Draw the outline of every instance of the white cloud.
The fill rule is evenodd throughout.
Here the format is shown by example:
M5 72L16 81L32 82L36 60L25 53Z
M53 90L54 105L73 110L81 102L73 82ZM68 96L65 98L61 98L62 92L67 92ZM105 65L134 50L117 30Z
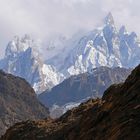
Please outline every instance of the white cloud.
M113 13L117 26L119 26L123 24L127 26L127 28L131 31L133 30L140 34L140 29L139 25L140 21L140 11L139 13L140 1L138 0L0 0L0 47L2 51L5 46L10 39L15 35L22 35L26 33L30 34L35 38L40 38L44 40L50 36L54 34L59 33L63 34L70 35L74 33L80 29L88 30L93 29L97 26L101 25L103 19L110 10Z

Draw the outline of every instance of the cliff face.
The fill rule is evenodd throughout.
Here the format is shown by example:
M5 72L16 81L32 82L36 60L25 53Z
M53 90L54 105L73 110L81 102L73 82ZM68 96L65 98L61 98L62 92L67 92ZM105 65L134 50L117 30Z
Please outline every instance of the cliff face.
M7 74L2 71L0 71L0 135L2 135L6 130L8 128L14 124L20 121L24 121L30 119L39 119L44 118L48 116L48 109L47 109L41 104L39 102L36 97L36 95L34 91L31 87L24 79L17 77L10 75L12 74Z
M69 111L60 118L55 120L30 121L19 123L10 128L6 133L0 140L17 140L22 139L26 140L31 138L41 140L45 139L50 140L132 140L132 139L136 140L140 139L140 99L140 64L132 73L123 84L119 84L113 85L106 90L102 98L103 99L90 100L87 102L80 105L80 106Z
M101 67L93 69L89 74L89 72L73 76L65 80L61 83L53 88L51 89L53 90L43 92L43 93L38 96L39 99L45 106L50 107L56 104L60 106L64 105L71 102L78 102L84 99L90 98L92 97L93 98L102 97L104 91L111 85L115 83L117 83L124 82L125 80L131 72L131 69L122 68L116 67L118 68Z

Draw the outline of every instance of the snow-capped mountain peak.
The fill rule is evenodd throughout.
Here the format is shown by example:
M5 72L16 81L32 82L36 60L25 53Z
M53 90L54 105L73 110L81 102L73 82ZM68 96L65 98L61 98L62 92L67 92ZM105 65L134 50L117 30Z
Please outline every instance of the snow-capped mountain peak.
M130 33L126 30L125 26L123 26L119 29L116 28L115 23L113 17L111 13L109 13L104 20L103 26L87 33L81 37L77 39L76 43L73 43L73 46L70 46L72 49L65 54L65 56L62 61L62 58L63 54L61 53L58 54L50 60L49 59L49 64L51 64L55 66L58 70L68 77L71 75L73 75L85 72L97 67L102 66L114 67L118 66L123 67L135 67L140 61L140 42L135 32ZM58 62L63 62L62 65ZM75 39L70 39L73 40Z
M16 36L14 37L12 41L9 42L5 51L5 57L18 57L19 54L26 51L27 49L32 48L34 47L35 43L29 36L30 35L25 35L24 37L20 39L20 37Z
M5 53L5 56L3 60L1 61L0 68L7 72L21 77L25 79L30 83L37 93L41 93L42 91L50 88L59 83L62 77L52 66L44 64L44 63L38 50L39 47L41 47L27 35L26 35L22 38L16 37L15 36L13 40L8 43Z
M122 26L121 27L119 31L120 36L121 35L125 34L129 34L127 31L126 27L124 25Z
M111 12L109 12L107 16L106 16L104 20L106 25L113 25L114 27L114 20L113 16Z

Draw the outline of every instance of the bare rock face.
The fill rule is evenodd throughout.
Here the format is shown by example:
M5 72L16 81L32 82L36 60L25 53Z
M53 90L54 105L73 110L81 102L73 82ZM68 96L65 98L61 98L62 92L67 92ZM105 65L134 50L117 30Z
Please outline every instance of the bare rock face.
M75 102L79 102L84 99L85 100L86 99L87 100L92 97L93 98L102 97L104 91L111 85L115 83L117 83L124 82L129 74L131 73L131 69L122 68L116 67L118 68L101 67L93 69L91 72L89 72L73 76L65 80L61 83L53 88L49 92L48 90L44 92L38 96L39 99L45 106L50 107L54 105L55 104L61 106L62 106L68 103Z
M132 139L136 140L140 139L140 99L140 64L132 73L123 84L117 84L113 85L106 90L102 98L103 99L90 100L87 102L82 104L78 107L71 110L58 119L54 120L30 121L19 123L10 128L6 133L0 140L17 140L22 139L26 140L30 139L43 140L47 139L48 140L132 140Z
M18 122L23 121L30 119L39 119L48 117L48 109L47 109L37 100L36 95L33 89L24 79L17 77L10 75L12 74L7 74L2 71L0 71L0 135L2 135L9 127Z

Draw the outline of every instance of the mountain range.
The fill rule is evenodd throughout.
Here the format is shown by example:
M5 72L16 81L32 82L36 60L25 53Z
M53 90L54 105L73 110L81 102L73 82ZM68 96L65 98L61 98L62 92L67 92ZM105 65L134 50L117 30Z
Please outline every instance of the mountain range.
M50 140L102 140L119 140L129 140L133 139L138 140L140 139L140 115L139 111L140 107L140 65L138 66L132 71L133 68L140 63L140 42L135 32L128 32L125 26L119 27L121 28L116 27L112 14L110 12L105 18L102 26L90 31L82 33L79 32L75 34L70 38L63 37L63 35L48 41L44 47L39 42L34 40L28 35L21 37L15 36L6 46L4 58L0 60L0 86L0 136L3 135L0 140L9 140L30 139L41 140L45 139ZM45 48L43 54L40 50L42 47ZM46 59L43 58L46 54Z
M68 78L73 75L84 73L90 71L94 68L102 66L113 67L120 67L133 68L140 63L140 42L135 32L128 33L124 25L119 30L115 25L113 17L111 13L109 13L104 20L102 27L98 28L86 33L76 34L69 39L63 37L59 37L48 42L46 47L47 49L45 53L50 55L53 50L52 57L49 56L49 59L43 61L42 55L37 51L40 47L39 43L30 38L27 34L22 38L16 37L11 41L8 44L6 49L4 58L0 62L0 69L2 69L6 72L19 76L26 79L31 85L35 90L38 95L47 89L48 90L62 82L64 79ZM58 53L55 52L55 47L56 49ZM64 48L60 50L59 48Z
M66 48L60 53L48 60L48 64L50 64L57 68L59 72L63 73L66 77L89 71L94 68L102 66L115 67L119 66L121 67L132 68L138 65L140 61L140 42L135 32L131 32L131 33L127 32L126 28L127 27L123 26L119 29L115 26L115 23L113 17L111 13L109 13L104 20L103 26L87 33L80 35L79 34L77 38L74 36L71 40L69 45L69 40L67 44L69 50Z

